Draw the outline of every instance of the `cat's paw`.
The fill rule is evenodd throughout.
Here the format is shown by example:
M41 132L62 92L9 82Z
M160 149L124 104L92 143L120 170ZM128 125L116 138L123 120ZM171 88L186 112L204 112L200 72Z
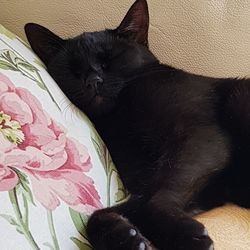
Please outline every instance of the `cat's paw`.
M173 250L214 250L214 247L213 242L209 236L208 233L207 229L200 223L192 219L185 219L179 222L180 223L177 227L177 228L179 232L175 232L174 238L173 241Z
M150 250L151 248L147 241L133 225L125 218L115 213L108 213L101 210L93 214L90 219L87 226L87 233L89 237L90 242L93 246L95 250Z

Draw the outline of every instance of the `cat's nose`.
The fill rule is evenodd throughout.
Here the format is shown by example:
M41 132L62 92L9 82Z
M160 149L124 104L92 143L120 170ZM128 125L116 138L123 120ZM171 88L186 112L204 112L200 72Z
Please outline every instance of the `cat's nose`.
M103 83L103 79L100 76L96 75L95 76L91 76L87 78L86 84L88 88L93 88L97 91L99 86Z

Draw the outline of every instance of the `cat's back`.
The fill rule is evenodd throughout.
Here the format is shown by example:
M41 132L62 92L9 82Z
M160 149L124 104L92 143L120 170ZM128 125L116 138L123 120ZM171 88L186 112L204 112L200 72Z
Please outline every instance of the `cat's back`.
M196 116L196 122L199 118L208 119L214 117L214 104L218 97L216 87L219 79L200 76L191 74L184 71L172 68L164 65L160 65L158 70L147 71L139 76L125 88L121 96L121 102L123 106L125 106L129 116L132 115L137 118L142 120L155 119L164 123L164 118L169 118L168 121L174 121L175 119L188 118L192 119Z

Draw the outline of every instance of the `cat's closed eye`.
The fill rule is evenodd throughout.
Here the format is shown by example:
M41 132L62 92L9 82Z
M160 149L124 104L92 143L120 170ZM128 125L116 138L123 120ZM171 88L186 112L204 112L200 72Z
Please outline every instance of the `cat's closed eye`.
M109 64L112 59L112 54L109 50L108 52L102 53L98 53L97 56L98 60L100 64L100 67L104 70L108 68Z
M101 68L104 70L108 68L108 63L105 63L105 62L101 64Z
M101 68L104 69L108 69L111 64L121 57L124 52L124 50L115 50L117 51L113 50L114 51L110 50L108 50L110 51L107 51L103 53L98 54L97 56L100 61L101 65Z
M79 79L82 77L83 73L83 68L79 67L75 67L71 66L70 69L74 76Z
M72 70L72 71L76 78L81 78L82 74L82 70L80 69L75 69L77 70Z
M73 59L68 62L69 68L71 72L75 77L80 79L86 70L86 66L84 66L82 62L80 61L82 60L77 59Z

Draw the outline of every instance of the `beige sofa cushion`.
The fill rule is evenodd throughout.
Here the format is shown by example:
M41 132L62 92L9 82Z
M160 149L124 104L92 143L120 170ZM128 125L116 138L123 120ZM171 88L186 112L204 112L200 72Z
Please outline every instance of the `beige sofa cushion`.
M232 205L229 205L224 207L218 208L198 216L199 221L203 222L206 226L211 236L215 243L215 250L250 250L250 210L245 209L237 207Z
M195 73L221 77L230 76L250 76L250 0L148 0L151 15L150 42L151 48L163 62ZM115 27L119 22L134 0L127 0L118 1L110 0L77 0L73 1L65 0L45 0L41 1L23 0L0 0L0 23L24 38L23 25L28 22L36 22L46 26L63 36L72 36L84 31L90 31L107 27ZM207 226L215 242L216 250L250 250L250 211L232 206L227 206L207 213L199 217Z

